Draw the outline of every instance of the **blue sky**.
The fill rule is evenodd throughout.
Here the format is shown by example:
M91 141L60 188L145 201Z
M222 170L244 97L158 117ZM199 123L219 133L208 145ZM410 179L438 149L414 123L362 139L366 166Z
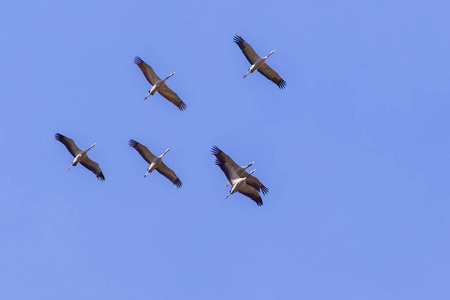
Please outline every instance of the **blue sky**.
M0 4L0 85L0 154L1 209L0 214L0 299L419 299L449 299L450 237L448 174L449 165L450 23L448 16L450 3L442 1L199 1L189 3L185 1L10 1ZM225 176L215 164L209 149L215 144L241 165L254 160L255 174L270 190L261 207L238 193L226 199ZM189 106L183 113L157 94L143 101L150 87L132 59L139 54L162 77L177 72L167 83ZM267 61L288 83L282 91L257 72L241 79L250 66L232 39L238 33L261 55L277 50ZM157 172L143 179L147 164L126 142L133 137L158 155L171 146L163 161L181 178L184 187L177 189ZM107 181L99 183L92 173L80 166L65 171L73 158L53 136L57 131L71 138L83 149L97 143L88 155L100 164Z

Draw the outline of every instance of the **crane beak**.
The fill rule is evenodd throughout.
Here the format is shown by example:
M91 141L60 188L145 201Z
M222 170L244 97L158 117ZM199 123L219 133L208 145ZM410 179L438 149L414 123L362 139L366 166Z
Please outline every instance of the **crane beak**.
M144 97L144 101L145 100L150 96L150 91L147 95L147 96Z

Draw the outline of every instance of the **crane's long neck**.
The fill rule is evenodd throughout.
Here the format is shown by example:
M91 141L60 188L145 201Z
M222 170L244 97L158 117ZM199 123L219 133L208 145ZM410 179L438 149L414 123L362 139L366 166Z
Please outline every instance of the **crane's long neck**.
M254 162L251 162L246 166L243 168L246 169L250 167L250 166L254 164Z
M86 151L86 152L93 148L96 144L96 143L92 144Z
M170 149L171 151L171 148L168 148L160 157L162 158Z
M256 170L257 169L253 170L245 177L247 179L250 175L256 171Z
M274 50L272 51L265 57L266 59L276 51L277 50Z
M175 74L177 72L172 72L169 76L164 79L166 80L168 79Z

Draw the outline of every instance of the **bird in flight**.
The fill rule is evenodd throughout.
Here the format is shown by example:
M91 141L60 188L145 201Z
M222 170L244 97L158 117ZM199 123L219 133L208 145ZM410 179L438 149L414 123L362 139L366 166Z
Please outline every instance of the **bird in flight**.
M79 163L94 173L99 181L104 181L105 178L99 166L99 164L93 161L87 156L87 152L94 147L96 143L92 144L87 150L82 150L78 148L73 140L59 133L55 133L55 139L65 145L67 149L74 157L74 159L69 167L66 171L68 171L72 166L76 166Z
M176 106L182 111L186 109L187 105L183 102L179 96L166 85L166 80L175 74L173 71L170 75L163 79L160 79L156 74L153 69L138 56L134 58L134 63L138 65L147 80L152 86L148 94L144 99L145 101L150 95L154 95L157 91L165 98L171 102Z
M157 171L168 179L178 188L182 187L182 183L178 177L173 170L166 166L162 160L163 156L172 148L168 148L163 154L159 156L155 156L147 147L141 144L133 139L129 140L129 146L135 148L145 161L150 164L144 176L144 178L150 173L155 170Z
M254 164L251 162L246 166L240 166L233 161L233 159L216 146L213 146L211 150L212 154L216 156L216 165L223 164L225 168L234 169L237 174L241 177L245 177L250 174L246 172L246 169ZM262 192L265 196L270 190L260 182L257 177L256 179L253 175L247 178L246 183L254 188L259 192Z
M226 199L230 195L236 192L238 192L246 196L255 201L258 206L264 205L258 190L262 190L268 193L268 189L260 183L258 179L252 175L255 170L254 170L249 173L246 172L246 169L254 163L252 162L245 166L239 166L227 155L223 152L216 146L212 147L212 152L216 157L216 165L218 165L224 173L230 183L232 187L230 193L224 198Z
M269 66L266 63L267 58L275 52L276 50L271 51L268 55L264 57L260 57L254 50L239 34L234 37L234 41L239 47L251 65L247 73L242 77L244 78L250 73L252 73L257 70L263 75L267 78L273 82L281 89L282 89L286 86L286 82L282 79L280 75Z

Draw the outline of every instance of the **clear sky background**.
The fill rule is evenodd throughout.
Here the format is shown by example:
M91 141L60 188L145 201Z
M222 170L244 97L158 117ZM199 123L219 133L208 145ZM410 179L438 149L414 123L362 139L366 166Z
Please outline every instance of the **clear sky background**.
M450 194L449 190L450 28L449 1L8 1L0 3L0 156L0 299L328 299L450 299ZM215 144L241 165L254 161L255 174L270 190L261 207L238 193L226 199L225 178L209 151ZM232 38L239 33L261 55L277 50L267 61L288 83L284 91L257 72L242 80L249 64ZM138 55L152 66L160 77L177 72L167 83L189 106L183 113L158 94L142 101L150 87L132 58ZM182 179L183 187L179 190L157 172L143 179L148 164L127 143L133 137L158 155L172 147L163 160ZM83 150L97 142L88 155L100 164L107 181L99 183L93 174L81 166L65 171L73 159L63 145L53 139L56 132L67 135Z

